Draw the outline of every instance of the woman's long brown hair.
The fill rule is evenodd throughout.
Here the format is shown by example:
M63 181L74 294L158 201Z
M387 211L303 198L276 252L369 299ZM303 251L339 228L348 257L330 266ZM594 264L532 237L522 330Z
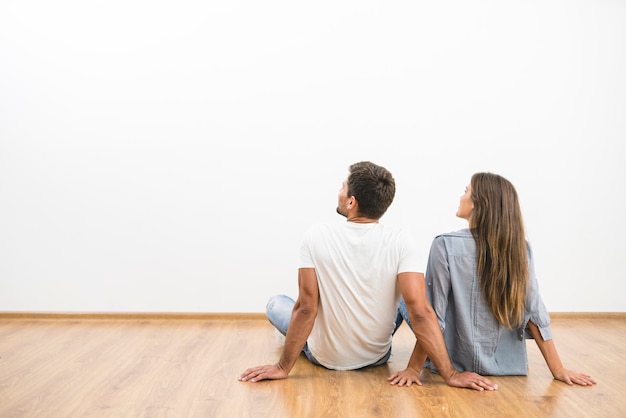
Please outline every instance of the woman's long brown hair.
M523 322L525 301L529 277L527 248L521 211L516 190L508 180L498 175L490 173L475 173L471 180L471 198L474 205L470 221L470 227L477 247L477 273L481 280L481 288L491 311L499 323L510 329L520 326Z

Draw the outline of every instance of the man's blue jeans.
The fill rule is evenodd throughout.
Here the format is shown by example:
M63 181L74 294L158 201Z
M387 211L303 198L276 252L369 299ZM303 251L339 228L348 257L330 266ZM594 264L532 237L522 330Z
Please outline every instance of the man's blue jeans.
M286 335L295 302L293 299L285 295L278 295L270 298L266 306L266 314L269 321L282 335ZM404 317L399 308L394 333L401 324L405 317L409 325L408 312L404 304ZM306 357L314 364L322 366L314 357L310 351L306 342L302 350ZM385 364L389 359L391 355L391 348L384 357L365 367L371 367Z

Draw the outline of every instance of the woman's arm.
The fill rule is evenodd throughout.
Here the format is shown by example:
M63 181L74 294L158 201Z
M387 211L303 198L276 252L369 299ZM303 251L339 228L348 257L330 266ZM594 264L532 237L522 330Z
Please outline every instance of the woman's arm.
M451 284L450 267L448 261L448 256L443 237L439 236L434 239L430 249L425 277L427 286L426 291L427 297L437 316L439 324L443 331L446 321L446 316L451 288Z
M561 361L553 340L544 340L537 326L531 321L528 322L528 327L548 366L554 378L570 385L576 384L584 386L592 385L596 383L595 380L586 374L569 370L564 367Z

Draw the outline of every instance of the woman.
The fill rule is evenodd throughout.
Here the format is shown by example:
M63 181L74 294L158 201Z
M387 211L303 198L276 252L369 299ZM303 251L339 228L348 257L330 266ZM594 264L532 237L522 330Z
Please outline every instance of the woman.
M588 375L566 369L562 364L551 336L549 315L539 294L531 249L526 241L518 197L513 185L503 177L489 173L475 173L461 198L456 216L467 220L470 228L437 236L432 243L426 273L428 297L438 317L453 364L460 370L471 371L484 375L527 375L528 365L525 338L534 338L554 378L569 384L592 385L596 382ZM391 384L409 385L419 377L419 365L415 371L409 368L390 377ZM409 323L405 304L401 301L399 315ZM413 353L414 364L423 364L424 353ZM435 371L434 365L427 359L425 366Z

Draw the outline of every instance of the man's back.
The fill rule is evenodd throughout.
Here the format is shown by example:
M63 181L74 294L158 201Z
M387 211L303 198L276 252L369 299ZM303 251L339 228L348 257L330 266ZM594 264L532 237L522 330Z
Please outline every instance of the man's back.
M318 280L320 304L316 321L308 340L309 348L316 359L327 368L342 370L364 367L381 358L389 351L396 318L396 311L400 293L397 284L397 275L402 272L422 270L415 244L407 232L376 223L339 222L314 224L305 234L300 255L300 268L315 268Z

